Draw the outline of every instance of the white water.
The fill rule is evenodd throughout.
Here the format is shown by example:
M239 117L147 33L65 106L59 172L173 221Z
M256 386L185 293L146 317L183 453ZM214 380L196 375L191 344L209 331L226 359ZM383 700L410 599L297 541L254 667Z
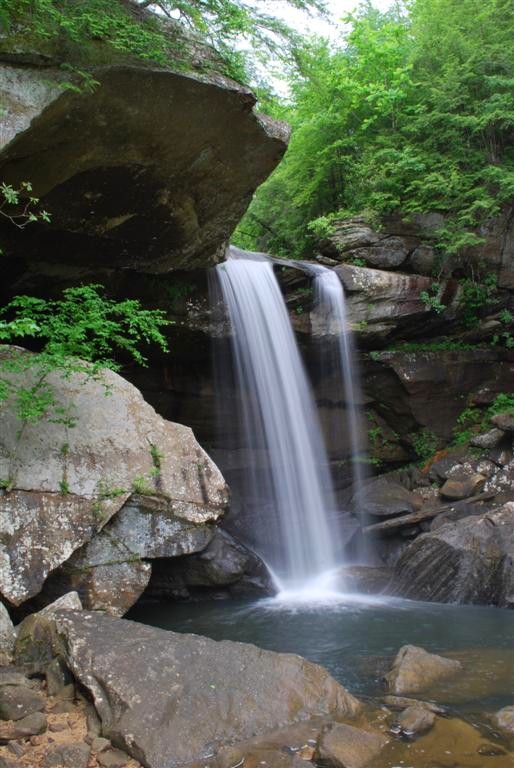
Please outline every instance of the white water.
M260 468L249 481L261 500L259 515L252 526L257 530L258 553L270 567L281 590L287 593L296 593L322 588L323 574L333 571L342 560L333 490L326 456L313 400L282 295L270 262L261 254L252 254L231 247L228 260L215 268L232 328L232 341L236 381L243 406L242 417L247 446L265 449L269 458L265 471Z
M309 265L309 269L314 275L314 289L316 333L323 337L335 337L337 344L335 359L344 391L345 401L346 423L340 426L347 430L350 444L354 493L353 498L354 506L353 513L361 520L361 525L365 525L365 511L363 507L363 485L366 477L365 466L366 455L365 448L366 443L359 406L363 403L358 370L355 361L355 352L353 342L353 335L347 319L346 300L343 286L336 272L318 265ZM361 558L368 559L368 553L360 552Z

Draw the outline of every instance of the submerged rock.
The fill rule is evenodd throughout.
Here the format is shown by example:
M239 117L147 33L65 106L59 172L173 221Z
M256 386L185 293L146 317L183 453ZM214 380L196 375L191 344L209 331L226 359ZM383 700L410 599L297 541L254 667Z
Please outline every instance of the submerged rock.
M448 659L438 655L429 653L422 648L411 645L405 645L399 651L393 663L391 670L384 676L390 692L397 694L416 693L428 689L436 682L456 674L462 670L462 666L459 661Z
M317 715L342 718L354 717L360 711L360 704L322 668L294 655L265 651L251 645L226 641L218 642L198 636L173 633L96 613L59 613L39 624L37 644L46 646L48 655L59 653L78 680L91 694L102 722L102 731L111 741L150 768L170 767L213 756L221 746L247 740ZM30 639L25 632L25 651L30 652Z
M512 706L507 706L496 712L493 719L498 728L510 734L514 734L514 705Z
M414 705L406 708L398 718L397 723L402 733L407 736L419 735L431 729L435 723L436 715L425 707Z
M380 753L387 742L387 738L381 734L363 730L346 724L338 723L332 723L324 730L320 738L316 751L316 761L323 765L327 765L333 768L366 768Z

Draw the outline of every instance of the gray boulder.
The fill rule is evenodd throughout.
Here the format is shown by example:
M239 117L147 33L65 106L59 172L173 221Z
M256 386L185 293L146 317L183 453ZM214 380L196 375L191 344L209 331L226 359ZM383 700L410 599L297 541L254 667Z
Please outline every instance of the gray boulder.
M0 721L0 741L11 741L23 739L46 732L47 726L47 721L45 715L41 712L35 712L18 720Z
M49 653L60 654L77 679L90 692L102 722L102 731L112 742L150 768L166 768L214 756L221 746L247 740L314 716L352 718L360 711L360 704L322 668L297 656L264 651L252 645L226 641L218 642L199 636L173 633L101 614L84 612L72 613L60 612L52 617L40 619L37 636L31 636L40 648L45 645ZM30 643L29 634L23 633L23 623L19 633L25 636L25 651Z
M11 663L13 659L13 655L15 639L15 633L14 626L11 620L8 611L4 605L0 600L0 667L5 666Z
M496 511L445 523L436 529L418 537L404 551L396 564L391 585L392 593L411 598L439 602L450 602L492 604L507 607L514 607L514 502L509 502Z
M74 427L68 429L62 424L52 422L52 414L42 423L29 425L15 451L18 424L13 407L4 412L0 440L0 476L14 478L15 490L0 497L0 592L11 602L18 605L39 592L47 576L93 538L137 491L123 518L116 524L115 535L128 536L127 529L135 529L129 544L130 553L158 556L159 552L173 554L173 538L179 539L184 529L195 530L205 546L210 538L210 527L224 512L228 497L226 484L219 470L198 444L189 428L163 420L132 385L113 372L105 371L101 380L84 380L84 376L75 375L65 380L54 374L50 381L58 403L73 407L76 418ZM62 477L66 478L67 494L62 493ZM175 548L179 553L185 545L177 542ZM14 453L17 457L14 467L10 458ZM156 496L156 501L142 499ZM139 534L141 543L135 546Z
M405 694L416 693L428 689L435 683L446 678L453 676L463 670L460 661L450 659L428 652L422 648L411 645L405 645L399 651L395 658L391 669L384 677L390 692L396 694Z

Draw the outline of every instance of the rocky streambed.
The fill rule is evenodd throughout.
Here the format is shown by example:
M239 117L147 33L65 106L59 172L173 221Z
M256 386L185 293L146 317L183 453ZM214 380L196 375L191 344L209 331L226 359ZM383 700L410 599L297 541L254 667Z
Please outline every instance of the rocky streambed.
M505 649L503 667L489 659L490 685L496 690L501 687L510 704L491 711L467 712L448 702L449 694L469 698L476 662L464 653L433 654L416 645L405 645L381 659L381 667L368 657L381 681L381 694L355 697L321 666L296 655L264 650L254 645L159 629L94 611L82 611L77 593L71 593L39 613L28 616L15 631L3 615L2 650L14 663L0 668L0 764L5 768L28 766L76 768L170 768L178 766L297 768L310 765L334 768L391 768L402 765L424 768L461 766L465 768L508 768L514 765L514 701L510 685L514 664L512 649ZM482 658L481 677L487 668Z

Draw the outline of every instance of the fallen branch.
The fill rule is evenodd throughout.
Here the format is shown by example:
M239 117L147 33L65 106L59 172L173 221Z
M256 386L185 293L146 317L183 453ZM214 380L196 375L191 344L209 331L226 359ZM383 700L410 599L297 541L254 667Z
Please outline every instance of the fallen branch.
M401 527L408 525L413 525L435 517L441 513L449 510L465 503L489 500L495 497L496 493L489 491L464 499L435 508L429 509L422 509L416 512L390 519L379 523L373 524L363 528L363 533L371 533L377 531L386 531Z

